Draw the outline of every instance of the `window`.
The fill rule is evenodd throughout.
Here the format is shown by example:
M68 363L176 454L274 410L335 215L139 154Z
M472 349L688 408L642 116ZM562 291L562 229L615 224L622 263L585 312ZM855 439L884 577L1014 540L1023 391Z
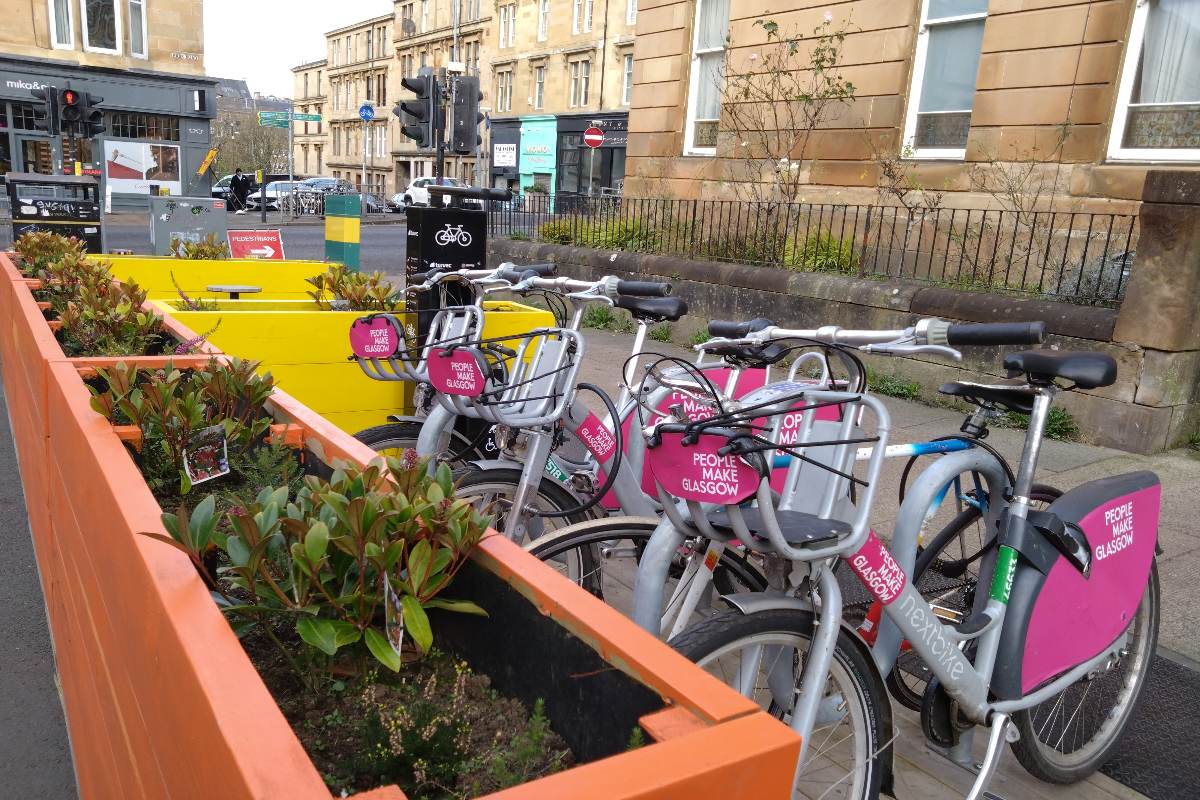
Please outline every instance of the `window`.
M375 83L369 75L365 80L366 86L366 101L369 103L373 103L374 99L374 87Z
M413 56L410 54L401 57L401 77L413 77L415 74L413 68Z
M353 62L352 47L352 40L350 36L346 36L344 40L345 62L348 64Z
M544 95L545 75L546 69L543 65L534 68L534 82L535 86L534 97L534 105L535 109L542 109L544 105Z
M420 30L425 33L428 29L428 24L429 0L421 0L421 15Z
M424 68L428 66L428 51L422 51L420 54L420 67Z
M550 0L539 0L538 27L537 40L540 42L546 41L548 37L549 18L550 8Z
M590 32L592 29L593 0L573 0L572 34L577 34L581 32Z
M124 112L112 112L109 128L113 138L126 139L139 139L179 141L179 118L166 116Z
M31 105L14 103L12 106L12 127L17 130L35 130L35 108Z
M82 0L81 5L83 14L82 19L83 38L85 50L120 55L120 21L117 0Z
M303 97L310 97L309 84L309 74L305 73L303 76Z
M513 72L511 70L497 73L497 86L496 103L498 112L510 112L512 107L512 98Z
M415 27L413 21L413 3L407 3L401 7L401 36L406 37L411 35L415 32Z
M332 131L333 143L333 156L341 156L342 144L341 127L334 127Z
M1200 0L1150 0L1136 5L1123 68L1108 150L1109 158L1172 161L1200 161Z
M636 25L637 9L637 0L627 0L627 24L632 25Z
M57 49L74 49L74 44L73 25L74 27L72 0L48 0L49 8L52 46Z
M685 154L714 155L720 116L725 50L729 26L729 0L697 0L690 73L689 96L685 129Z
M368 32L366 38L366 60L373 60L375 56L375 42L374 37L371 32Z
M504 5L499 7L499 48L507 47L505 43L507 38L508 24L508 6Z
M587 105L590 85L590 60L572 61L570 67L569 106L574 107Z
M507 47L514 47L515 35L515 31L517 19L517 7L516 3L511 3L508 5L509 13L509 25Z
M376 155L383 156L387 154L387 126L385 124L376 126Z
M629 105L631 101L631 96L633 81L633 54L625 54L623 60L623 80L622 101L624 105Z
M142 58L148 58L147 31L147 21L145 11L146 0L128 0L129 51L132 56Z
M380 105L387 105L386 77L383 73L376 76L377 88L376 97Z
M467 20L472 21L479 19L480 15L480 9L481 5L480 0L467 0Z
M465 63L468 74L479 75L480 47L480 42L475 41L466 43L465 50L466 56Z
M988 0L923 0L921 24L914 61L913 80L906 121L904 142L906 151L916 158L964 158L969 131Z

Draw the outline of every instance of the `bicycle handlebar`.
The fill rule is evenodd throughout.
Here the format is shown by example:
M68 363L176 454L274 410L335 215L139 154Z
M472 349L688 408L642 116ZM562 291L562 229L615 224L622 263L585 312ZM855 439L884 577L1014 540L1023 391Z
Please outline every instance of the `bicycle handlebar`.
M672 285L668 283L645 281L633 281L617 280L616 285L616 294L634 297L666 297L672 293Z
M945 333L946 342L951 345L979 346L992 345L1033 345L1042 344L1045 339L1045 322L1001 323L970 323L949 325Z
M539 277L551 277L557 275L558 265L553 263L525 265L517 265L511 262L505 262L500 265L499 269L510 269L522 274L533 272Z

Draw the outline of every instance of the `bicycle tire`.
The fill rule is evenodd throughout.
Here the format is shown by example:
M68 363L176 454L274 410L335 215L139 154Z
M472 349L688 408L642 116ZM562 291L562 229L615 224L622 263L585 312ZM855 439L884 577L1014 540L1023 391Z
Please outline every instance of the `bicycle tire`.
M912 575L913 584L926 596L931 593L921 585L933 568L944 560L949 568L963 559L944 559L945 551L967 530L981 518L980 510L969 505L953 519L930 541L929 545L919 550ZM890 695L909 710L921 711L924 688L932 674L921 658L916 654L902 652L885 680ZM1061 489L1036 483L1030 493L1031 500L1037 503L1049 504L1062 495ZM955 589L961 593L963 611L970 611L975 583L970 580L970 576ZM962 554L969 557L976 553Z
M603 564L613 559L604 555L601 548L608 546L613 549L612 542L625 542L636 549L638 561L659 522L656 518L614 516L582 522L562 529L537 540L526 548L530 553L544 562L565 563L570 571L569 553L589 551L594 571L566 576L596 596L632 619L632 605L621 601L625 592L605 591ZM722 554L714 571L714 586L719 596L745 591L761 592L767 589L767 580L742 551L726 549ZM671 569L671 576L682 575L682 564ZM583 562L582 556L577 554L578 564ZM722 601L719 607L728 608ZM630 584L621 589L632 589Z
M415 421L390 422L354 433L355 438L378 452L393 450L415 450L423 424ZM481 459L486 457L480 448L462 432L456 429L451 434L452 439L450 449L441 459L454 466L459 465L464 461Z
M1136 643L1116 666L1092 678L1084 678L1051 699L1012 716L1020 737L1011 746L1013 753L1028 773L1045 782L1059 784L1077 783L1091 775L1107 761L1119 745L1129 723L1138 707L1157 644L1161 605L1161 594L1156 561L1153 561L1143 598L1128 628L1140 627L1141 631L1135 631ZM1043 735L1056 718L1066 718L1068 727L1078 719L1083 726L1090 720L1100 720L1097 736L1083 746L1066 753L1043 740ZM1079 710L1097 685L1102 687L1096 696L1103 699L1114 682L1107 680L1115 675L1127 677L1117 689L1117 703L1110 708L1104 705L1080 716ZM1082 686L1086 686L1076 711L1056 714L1059 702ZM1126 663L1133 665L1132 680L1123 669ZM1038 717L1048 705L1051 709L1044 721ZM1064 744L1068 732L1064 728L1057 744ZM1057 729L1051 728L1051 739Z
M482 488L491 487L504 490L514 490L521 478L522 472L520 468L497 467L486 469L469 469L460 475L456 484L456 496L470 496L473 491L478 493ZM578 499L558 483L551 480L541 480L538 486L535 502L538 508L548 511L559 511L575 508L578 504ZM554 522L563 521L564 527L586 521L589 517L585 514L554 518ZM498 530L504 530L504 516L497 513L492 525ZM491 498L493 502L500 499L494 492ZM543 536L535 534L534 539L539 539ZM585 568L592 568L591 564L585 564ZM508 497L513 496L509 491Z
M826 714L845 709L844 717L852 717L856 742L860 727L864 742L853 749L854 766L849 775L856 774L861 759L865 780L855 780L842 797L852 800L874 800L878 798L891 762L892 714L883 683L870 658L843 625L839 631L826 688L828 694L841 696L841 703ZM801 652L800 644L810 642L815 621L811 612L799 609L773 609L750 614L735 610L722 612L690 628L668 643L681 654L712 672L714 663L744 642L746 648L774 644L795 648L796 655ZM821 749L832 739L840 745L847 739L824 731L820 718L812 733L810 750L798 773L797 796L805 798L829 797L830 788L820 792L820 786L806 792L805 774L822 774ZM782 721L786 721L789 711L772 699L764 708ZM806 658L793 656L793 665L806 663ZM840 760L831 757L830 761L837 767ZM728 676L717 674L718 680Z

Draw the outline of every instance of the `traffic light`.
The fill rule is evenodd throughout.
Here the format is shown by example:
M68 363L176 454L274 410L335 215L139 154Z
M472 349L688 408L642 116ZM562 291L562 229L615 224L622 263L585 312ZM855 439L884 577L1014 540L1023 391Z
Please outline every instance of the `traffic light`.
M85 92L81 93L82 101L82 133L85 138L94 138L103 134L106 130L103 111L100 107L104 100L101 96Z
M465 155L476 153L478 148L482 143L482 138L479 134L479 124L485 119L479 111L480 102L483 98L479 85L479 77L463 76L458 79L454 100L452 143L452 150L456 153Z
M64 133L75 133L83 118L83 97L81 93L72 89L62 89L59 93L59 115L61 128Z
M435 146L435 133L440 121L440 101L436 79L429 68L423 68L418 76L403 78L401 82L403 88L416 94L416 99L401 102L393 109L393 113L401 119L401 129L404 136L414 140L419 148L429 148Z
M34 101L34 128L56 136L60 134L59 105L59 96L56 87L48 87L44 89L36 89L31 91Z

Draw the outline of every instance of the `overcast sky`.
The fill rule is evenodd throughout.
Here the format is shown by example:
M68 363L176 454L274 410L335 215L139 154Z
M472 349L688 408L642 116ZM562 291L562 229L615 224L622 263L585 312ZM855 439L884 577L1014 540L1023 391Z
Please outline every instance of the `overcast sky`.
M392 13L393 3L389 0L204 0L205 63L208 76L245 79L251 90L264 94L290 97L293 91L291 67L324 57L325 49L324 32L362 20Z

